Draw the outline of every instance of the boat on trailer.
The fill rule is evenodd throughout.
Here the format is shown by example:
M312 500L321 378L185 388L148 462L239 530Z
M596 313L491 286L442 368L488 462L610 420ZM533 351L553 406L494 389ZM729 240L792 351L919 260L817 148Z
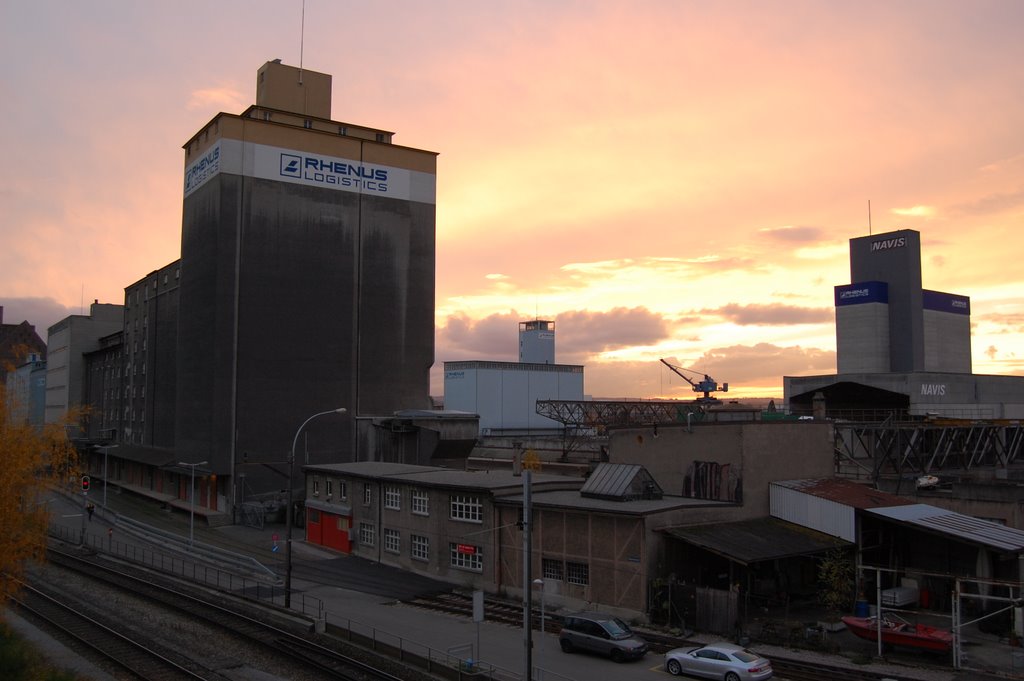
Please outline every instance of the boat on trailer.
M880 633L882 644L908 647L940 652L947 652L952 649L953 637L950 631L922 624L912 624L892 613L884 613L880 622L878 617L864 617L845 616L840 619L853 634L863 639L876 642Z

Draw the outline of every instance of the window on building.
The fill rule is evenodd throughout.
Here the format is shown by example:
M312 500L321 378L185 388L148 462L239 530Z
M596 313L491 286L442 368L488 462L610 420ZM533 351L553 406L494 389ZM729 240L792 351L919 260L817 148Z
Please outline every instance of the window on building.
M566 572L566 581L570 584L586 586L589 585L589 565L584 563L566 562L565 566Z
M333 493L333 480L327 479L325 482L325 493L327 497L331 497Z
M412 513L420 515L429 515L429 498L427 492L422 490L413 490L411 496Z
M542 559L542 575L544 580L563 581L564 577L564 567L561 560L549 559Z
M308 521L312 523L320 523L320 511L316 509L307 509L307 515Z
M454 543L450 543L450 565L454 568L478 572L482 572L483 568L482 559L482 552L479 546Z
M347 481L339 481L338 485L339 491L339 500L347 500Z
M317 478L313 478L312 483L312 492L313 496L319 496L319 481Z
M372 488L370 483L363 483L363 504L368 505L372 504Z
M399 487L395 486L385 486L385 508L393 510L400 510L401 506L401 491Z
M429 538L421 535L411 535L410 539L411 553L411 558L415 560L425 561L429 561Z
M450 497L450 519L471 522L482 522L482 509L479 497L460 495L454 495Z
M367 546L374 546L376 540L375 525L368 523L360 523L359 534L359 540L362 545Z
M400 542L400 534L398 530L386 528L383 530L384 546L384 550L390 553L400 553L401 549Z

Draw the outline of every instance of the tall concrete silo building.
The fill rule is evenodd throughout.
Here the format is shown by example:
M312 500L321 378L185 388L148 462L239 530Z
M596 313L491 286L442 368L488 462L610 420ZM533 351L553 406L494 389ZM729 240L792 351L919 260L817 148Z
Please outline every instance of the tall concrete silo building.
M429 374L434 352L436 153L392 144L392 132L331 120L331 76L282 64L278 59L258 68L256 103L239 115L219 113L184 145L185 155L175 442L176 455L184 462L205 462L212 475L237 481L218 485L218 494L238 500L237 474L246 473L246 489L259 487L260 469L243 463L287 460L299 425L314 414L344 406L349 414L324 416L309 423L298 442L298 464L346 462L355 448L353 417L429 408ZM263 486L284 486L263 469Z

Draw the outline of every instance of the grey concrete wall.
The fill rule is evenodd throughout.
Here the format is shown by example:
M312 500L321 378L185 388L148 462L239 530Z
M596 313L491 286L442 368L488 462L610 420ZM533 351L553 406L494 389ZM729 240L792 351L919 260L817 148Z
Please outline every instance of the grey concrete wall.
M609 456L612 462L644 465L666 494L681 496L694 461L716 462L722 468L728 465L730 478L734 476L742 482L742 498L730 499L724 487L717 500L737 502L738 508L714 509L689 509L668 514L662 518L666 524L693 524L718 520L738 520L767 516L769 512L769 483L773 481L803 478L829 477L834 473L831 424L818 422L758 422L738 424L700 424L688 429L684 426L658 426L658 436L654 437L652 427L617 429L610 434Z
M970 374L972 370L970 317L968 315L954 314L932 310L924 310L923 316L924 322L925 346L924 367L925 371L952 372Z
M876 372L889 372L890 359L889 306L884 303L864 303L866 304L838 306L836 310L837 373Z
M232 436L234 432L236 461L248 452L250 461L282 461L288 457L296 429L312 414L345 406L349 416L324 416L304 428L298 447L300 461L319 463L351 460L354 437L351 417L357 413L386 414L406 408L429 408L429 369L433 362L434 206L220 173L185 200L182 239L176 444L184 461L208 460L216 474L230 474ZM260 471L249 471L248 484L281 487L281 482Z

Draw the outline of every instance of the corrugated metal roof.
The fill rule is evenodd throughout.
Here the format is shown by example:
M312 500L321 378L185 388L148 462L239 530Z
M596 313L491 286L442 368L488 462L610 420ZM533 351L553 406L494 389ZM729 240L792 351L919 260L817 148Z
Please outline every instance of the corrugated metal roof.
M1009 527L996 523L925 504L912 504L897 507L868 509L870 513L904 523L1000 551L1014 553L1024 551L1024 531Z
M850 546L849 542L791 523L774 518L761 518L752 520L663 529L668 535L746 565L757 562L820 553L836 548Z
M580 494L604 497L619 497L627 490L632 479L640 469L640 465L602 463L596 466L581 489Z
M383 480L389 478L410 483L439 487L477 489L497 491L522 489L523 479L510 469L499 470L473 471L389 462L352 462L343 464L312 464L302 466L306 473L323 473ZM537 472L532 472L531 477L533 490L569 488L576 489L582 482L582 478Z
M829 478L827 479L804 479L772 482L771 484L793 489L814 496L827 499L859 509L867 509L914 504L914 502L898 496L872 488L867 484L840 478Z
M580 495L601 498L620 499L626 496L630 489L634 479L643 469L642 465L634 464L623 464L601 463L596 467L580 490Z

